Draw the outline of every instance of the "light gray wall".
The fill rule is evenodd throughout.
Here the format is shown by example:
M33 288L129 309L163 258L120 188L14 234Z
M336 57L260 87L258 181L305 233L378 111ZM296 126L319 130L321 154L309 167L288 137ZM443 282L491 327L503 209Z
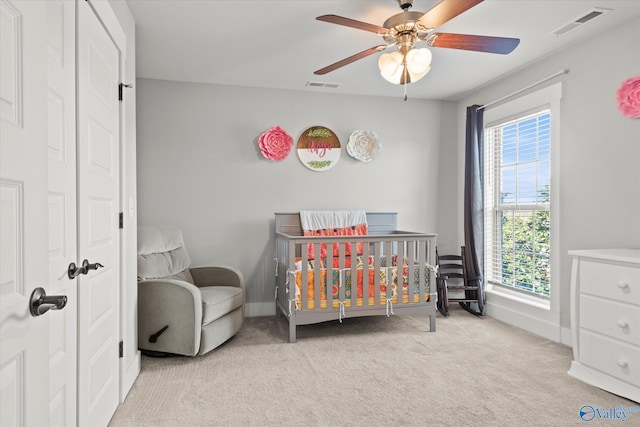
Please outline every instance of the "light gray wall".
M284 91L141 79L137 82L138 140L137 147L139 224L175 224L181 227L194 265L225 264L238 267L246 276L248 303L272 304L274 288L273 268L274 212L296 212L302 209L357 209L398 212L398 228L426 232L439 232L438 215L451 215L450 210L437 206L441 194L438 187L440 147L445 144L455 160L456 130L455 103L415 100L401 101L402 89L398 86L398 99L361 96L344 96L298 91ZM327 126L338 135L343 146L341 159L335 167L325 172L312 172L300 162L294 149L281 163L267 160L258 152L257 137L275 124L283 127L296 141L304 130L315 125ZM344 146L351 132L358 129L367 129L376 132L383 146L378 158L366 165L347 156Z
M456 109L456 103L442 103L443 118L452 122L443 123L443 137L441 141L438 170L438 195L437 199L438 219L438 245L439 253L445 254L450 253L458 253L464 239L462 227L462 217L458 213L458 208L462 214L462 205L458 206L459 192L459 187L464 181L464 176L459 177L458 153L460 149L464 157L464 146L459 147L457 128L459 120L464 120L464 116L460 117Z
M463 117L466 105L482 104L505 96L564 68L570 69L570 73L548 83L563 82L563 95L560 117L560 195L558 231L560 235L560 272L559 291L561 308L561 326L569 328L569 296L571 260L566 251L574 249L625 247L640 248L640 121L624 117L617 109L616 91L625 79L640 75L640 50L637 42L640 38L640 20L636 19L607 33L602 34L584 43L573 46L526 67L520 71L467 97L458 103L458 117ZM463 169L464 118L458 124L459 167L458 174L458 211L461 219ZM451 172L448 178L456 179Z

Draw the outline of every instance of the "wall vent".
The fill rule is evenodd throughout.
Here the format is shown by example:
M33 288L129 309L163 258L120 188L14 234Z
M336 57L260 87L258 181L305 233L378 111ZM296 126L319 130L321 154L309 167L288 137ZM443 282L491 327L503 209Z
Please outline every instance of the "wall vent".
M340 84L342 83L330 83L326 82L308 81L306 85L307 87L324 88L337 88L342 85Z
M558 36L562 36L580 27L590 21L606 13L611 11L612 9L601 8L599 7L594 7L568 23L562 25L551 32L550 34Z

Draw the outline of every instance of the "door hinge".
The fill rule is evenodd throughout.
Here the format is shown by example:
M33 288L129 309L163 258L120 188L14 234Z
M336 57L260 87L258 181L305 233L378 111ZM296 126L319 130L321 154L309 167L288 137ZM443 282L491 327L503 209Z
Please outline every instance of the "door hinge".
M122 339L119 343L119 358L123 358L123 342Z
M118 100L121 101L123 100L123 88L132 88L133 86L134 85L130 84L119 83L118 94Z
M120 212L119 215L119 229L123 229L124 227L124 219L123 212Z

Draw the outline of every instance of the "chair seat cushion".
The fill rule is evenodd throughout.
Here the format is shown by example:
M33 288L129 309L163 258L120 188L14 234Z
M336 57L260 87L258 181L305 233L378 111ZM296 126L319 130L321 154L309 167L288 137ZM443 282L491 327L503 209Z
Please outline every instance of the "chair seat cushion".
M206 325L242 306L243 302L243 292L241 288L230 286L212 286L200 288L202 298L203 312L202 326Z

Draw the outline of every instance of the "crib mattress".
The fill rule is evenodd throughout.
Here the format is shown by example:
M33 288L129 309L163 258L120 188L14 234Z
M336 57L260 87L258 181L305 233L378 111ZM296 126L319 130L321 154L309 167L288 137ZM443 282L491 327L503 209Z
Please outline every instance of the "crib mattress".
M337 309L340 305L340 289L344 284L344 307L350 307L354 304L359 307L381 305L386 305L388 299L394 304L398 303L398 297L405 304L410 302L411 297L409 291L409 260L404 258L401 267L397 266L397 256L392 256L392 266L387 266L386 257L382 256L380 260L380 266L377 270L379 277L379 295L376 302L375 283L376 269L373 256L369 256L366 263L362 256L356 256L356 297L354 302L352 293L353 285L351 263L351 257L345 257L345 265L343 269L339 269L339 258L333 257L329 258L332 265L331 274L331 306ZM295 280L296 284L296 300L305 309L313 310L315 306L315 261L309 259L307 273L307 301L302 301L303 274L301 258L296 258ZM327 263L327 258L322 258L320 272L320 309L327 309L327 275L329 270L325 268ZM420 303L419 286L420 265L415 265L413 269L413 303ZM428 264L423 266L427 289L425 291L424 298L425 302L429 300L429 269L431 268ZM399 267L401 272L401 293L398 292L398 285L399 281L398 272ZM391 289L390 297L387 292L389 285ZM367 291L364 295L365 282Z

